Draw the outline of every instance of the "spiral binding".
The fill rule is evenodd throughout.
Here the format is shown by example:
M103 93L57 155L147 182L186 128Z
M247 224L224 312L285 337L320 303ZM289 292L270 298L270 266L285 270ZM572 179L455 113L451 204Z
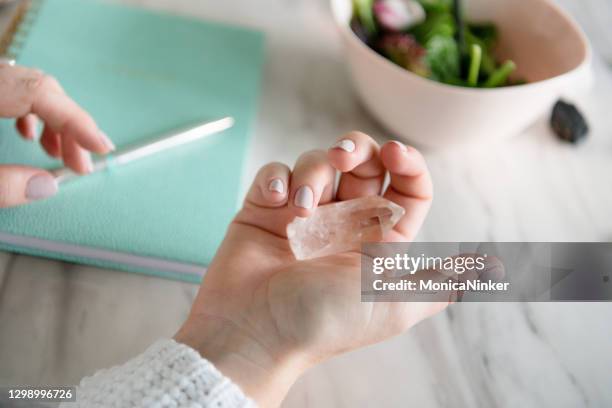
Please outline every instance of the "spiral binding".
M7 29L0 39L0 56L13 60L17 60L21 51L25 45L29 31L35 22L41 7L44 0L23 0L18 6L14 16Z

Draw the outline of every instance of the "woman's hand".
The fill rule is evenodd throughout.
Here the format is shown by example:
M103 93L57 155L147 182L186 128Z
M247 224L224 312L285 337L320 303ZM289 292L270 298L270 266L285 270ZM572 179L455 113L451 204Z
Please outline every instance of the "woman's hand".
M403 332L418 322L446 307L449 302L431 303L367 303L360 300L360 254L356 252L344 253L306 261L296 261L289 247L286 235L286 225L296 216L308 216L319 205L381 193L386 172L390 173L390 184L383 196L403 207L407 211L386 240L391 241L411 241L426 217L432 198L432 183L424 159L416 149L391 141L381 147L371 138L363 133L353 132L343 137L328 151L312 151L301 156L292 170L280 163L270 163L260 170L240 212L230 226L224 241L208 270L188 319L175 338L198 350L263 406L278 405L291 385L303 371L314 364L337 354L380 341ZM343 172L334 198L334 180L337 169Z
M11 66L5 61L0 61L0 117L17 119L16 126L20 134L27 140L34 140L38 117L45 123L39 143L51 157L61 158L67 166L79 173L86 173L92 170L91 152L103 154L115 149L112 142L97 126L92 117L68 97L55 79L36 70L19 66ZM49 197L57 192L57 184L53 176L45 170L21 165L0 165L0 208L14 206Z

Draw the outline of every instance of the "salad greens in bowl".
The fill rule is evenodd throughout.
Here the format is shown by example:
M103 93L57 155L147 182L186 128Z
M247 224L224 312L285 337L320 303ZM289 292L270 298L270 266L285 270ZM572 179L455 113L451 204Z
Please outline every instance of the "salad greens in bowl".
M499 33L495 24L490 22L472 23L465 21L460 0L353 0L353 14L350 25L354 33L366 44L383 56L400 66L418 75L451 85L492 88L502 86L522 84L523 80L509 79L516 67L516 63L509 59L499 63L494 54L494 48L497 43Z
M583 32L569 16L550 0L331 0L332 10L344 43L348 65L357 92L366 108L391 132L390 136L402 138L421 147L441 148L460 144L498 139L517 134L549 110L560 96L569 96L590 84L590 47Z

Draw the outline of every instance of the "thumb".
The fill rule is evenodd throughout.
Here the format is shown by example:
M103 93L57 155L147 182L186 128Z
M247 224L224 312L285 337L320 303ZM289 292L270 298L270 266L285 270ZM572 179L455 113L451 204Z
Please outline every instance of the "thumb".
M10 207L25 204L31 201L43 199L53 196L58 191L58 185L54 177L47 171L40 169L31 167L15 165L0 165L0 208Z

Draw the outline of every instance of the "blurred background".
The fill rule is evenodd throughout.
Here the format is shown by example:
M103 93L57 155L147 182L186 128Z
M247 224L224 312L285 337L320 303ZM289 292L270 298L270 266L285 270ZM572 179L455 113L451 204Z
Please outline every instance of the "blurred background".
M537 303L481 304L458 304L393 340L341 356L308 372L290 391L285 407L359 407L364 406L417 407L543 407L612 406L611 376L612 372L612 305L601 303ZM424 152L433 175L436 194L431 213L418 239L427 241L612 241L612 192L610 176L612 169L612 44L612 3L608 0L558 0L585 31L594 49L594 87L573 99L586 116L592 131L580 147L563 143L554 136L544 116L520 135L497 143L445 151L429 150ZM0 384L74 384L94 370L123 362L138 353L158 338L172 336L185 318L197 289L197 285L0 252ZM266 58L258 116L243 178L244 190L258 167L274 159L291 165L302 151L330 146L340 134L356 128L382 141L395 138L371 117L359 101L348 74L343 46L326 0L226 0L221 2L194 0L126 0L117 2L169 13L248 26L266 32ZM0 8L0 30L10 11L11 5Z

